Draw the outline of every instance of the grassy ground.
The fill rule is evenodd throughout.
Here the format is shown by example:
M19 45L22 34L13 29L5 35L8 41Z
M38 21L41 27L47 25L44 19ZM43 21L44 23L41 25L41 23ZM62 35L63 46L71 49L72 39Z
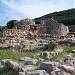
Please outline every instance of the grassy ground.
M7 50L9 51L0 51L0 61L3 59L11 59L17 61L18 61L20 57L26 57L24 56L28 57L26 56L33 58L34 55L38 53L37 52L33 53L34 52L20 52L16 51L14 52ZM34 58L40 58L38 57L40 56L36 57Z
M75 54L73 54L74 59L75 58Z
M74 50L75 50L75 46L71 47L65 46L64 49L64 51L59 53L58 55L53 57L51 60L54 61L58 61L62 58L65 58L66 57L66 53L71 53L73 49ZM75 54L73 54L74 59L75 58Z
M65 53L64 52L60 52L60 53L57 54L59 55L52 57L54 58L49 59L53 61L58 61L62 58L65 57Z
M0 51L0 61L4 59L11 59L18 62L19 58L22 57L26 57L37 58L37 59L42 57L36 52L32 53L34 52L19 52L17 51L13 52L9 50L7 51ZM0 75L18 75L18 73L16 71L12 70L6 70L8 69L5 70L1 72L0 71ZM24 66L26 64L24 63L19 63L19 64ZM41 62L40 61L35 65L38 66Z
M9 51L0 51L0 61L4 59L11 59L15 61L18 61L20 57L26 57L24 56L28 57L26 56L33 58L38 58L36 59L43 58L38 54L42 52L20 52L16 51L14 52L7 50ZM59 54L51 59L53 61L60 61L58 60L62 58L65 57L66 53L69 53L73 51L71 50L75 50L75 47L69 47L65 46L64 49L64 51L59 53ZM17 75L15 71L12 70L8 71L7 70L5 71L0 73L0 75ZM41 61L40 61L34 66L36 66L40 65ZM75 54L72 56L75 57Z
M73 51L71 50L75 50L75 46L71 47L65 46L64 48L64 52L69 52L69 53Z
M17 51L13 52L9 50L7 51L0 51L0 61L3 59L11 59L17 61L18 61L20 57L26 57L24 56L28 57L26 56L33 58L37 58L37 59L42 57L38 54L42 52L19 52ZM57 56L53 58L55 59L60 58L62 55L63 57L65 53L73 52L71 51L74 50L75 50L75 47L71 47L65 46L64 49L64 51L58 54L60 55Z
M0 62L2 59L11 59L16 61L18 61L20 57L25 57L25 56L27 57L27 56L32 58L37 58L38 59L38 58L41 58L41 56L40 55L38 55L39 52L18 52L18 51L13 52L9 50L8 51L0 51ZM59 53L59 55L56 56L56 57L54 57L55 60L62 57L62 56L64 56L65 53L67 53L67 52L71 52L72 50L75 50L75 47L68 47L66 46L64 47L64 51L63 52ZM40 53L41 53L41 52Z

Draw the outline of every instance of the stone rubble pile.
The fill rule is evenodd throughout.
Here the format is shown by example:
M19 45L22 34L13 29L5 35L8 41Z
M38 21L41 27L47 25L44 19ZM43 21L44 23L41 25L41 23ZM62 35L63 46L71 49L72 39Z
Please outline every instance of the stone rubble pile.
M0 63L0 72L4 70L5 69L10 68L11 69L15 69L16 71L19 70L20 66L18 63L8 59L4 60L3 59Z
M75 75L75 58L72 57L72 53L68 53L70 54L66 54L66 57L59 60L58 62L54 61L46 60L47 61L42 61L40 65L38 66L36 66L36 63L40 60L34 59L29 58L31 57L24 57L20 58L19 62L20 61L21 62L25 62L28 64L24 64L23 66L20 66L18 63L8 59L4 60L3 59L0 63L0 72L6 69L7 68L11 68L17 71L19 71L18 75ZM54 52L43 52L46 53L47 53L47 57L48 55L49 54L52 53L53 57L54 56L58 53Z
M74 66L69 66L69 65L62 65L62 64L60 64L59 62L49 61L48 62L42 62L40 66L39 69L36 68L33 68L33 66L30 67L28 64L26 68L21 68L25 70L22 70L19 72L19 75L75 75L75 67ZM29 66L29 67L28 66ZM28 68L27 68L28 67Z
M32 59L29 57L23 57L19 59L21 60L20 61L26 62L27 65L33 65L37 63L39 61L36 59Z
M66 65L63 65L58 62L42 62L40 68L40 69L44 70L50 75L75 75L75 67Z

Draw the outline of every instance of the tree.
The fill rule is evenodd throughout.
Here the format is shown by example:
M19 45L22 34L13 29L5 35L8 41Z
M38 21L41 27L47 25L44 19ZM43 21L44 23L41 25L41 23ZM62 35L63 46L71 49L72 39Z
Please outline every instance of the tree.
M8 22L7 23L7 28L9 29L13 28L14 22L18 20L12 20Z
M0 26L0 37L3 37L3 33L6 29L6 26Z
M57 44L53 42L50 42L47 46L46 44L46 48L49 52L50 51L54 50L57 46Z

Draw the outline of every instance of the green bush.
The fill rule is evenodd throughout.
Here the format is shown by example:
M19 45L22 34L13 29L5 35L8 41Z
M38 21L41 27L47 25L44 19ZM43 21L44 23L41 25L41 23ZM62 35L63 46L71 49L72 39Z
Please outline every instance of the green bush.
M50 42L46 47L47 50L49 51L53 51L57 45L56 43L52 42Z

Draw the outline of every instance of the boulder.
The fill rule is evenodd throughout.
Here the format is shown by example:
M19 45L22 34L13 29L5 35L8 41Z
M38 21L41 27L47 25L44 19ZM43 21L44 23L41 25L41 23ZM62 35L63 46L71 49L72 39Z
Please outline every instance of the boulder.
M6 60L7 61L10 61L12 59L5 59L0 62L2 63L0 64L5 65Z
M19 68L19 64L18 63L11 60L7 60L5 63L6 66L13 69L18 70Z
M67 75L67 74L61 67L60 70L60 75Z
M32 58L29 57L23 57L18 60L26 62L28 61Z
M8 60L2 60L1 63L3 65L5 65L5 62Z
M18 63L13 61L9 59L5 59L7 60L2 60L0 63L0 72L8 68L15 69L16 71L19 70L19 64Z
M26 63L29 65L33 65L37 63L39 61L36 59L31 59L33 60L28 60Z
M51 62L42 62L40 66L41 71L42 70L46 70L45 71L50 74L51 72L55 70L55 68L59 66L61 64L58 62L53 62L49 61Z
M26 75L25 72L19 72L19 74L17 75Z
M42 58L38 58L38 60L43 62L45 60Z
M22 68L20 68L19 72L24 72L36 69L37 68L33 65L27 65Z
M35 70L29 75L49 75L48 72L47 74L45 70Z
M55 66L55 70L51 72L51 75L62 75L60 73L60 69L56 67Z
M72 53L75 53L75 50L72 50Z
M0 72L7 68L5 64L6 61L10 59L4 59L6 60L2 60L0 63Z
M0 61L0 72L4 70L5 69L5 65L2 65Z
M42 57L46 59L49 59L53 57L50 53L51 52L44 51L46 52L42 53Z
M0 63L0 72L7 68L6 64L5 64L7 60L10 60L8 59L4 59L6 60L2 60Z
M62 64L61 69L62 69L66 72L73 73L75 70L75 68L71 66L63 65Z
M72 63L75 68L75 58L73 58Z

